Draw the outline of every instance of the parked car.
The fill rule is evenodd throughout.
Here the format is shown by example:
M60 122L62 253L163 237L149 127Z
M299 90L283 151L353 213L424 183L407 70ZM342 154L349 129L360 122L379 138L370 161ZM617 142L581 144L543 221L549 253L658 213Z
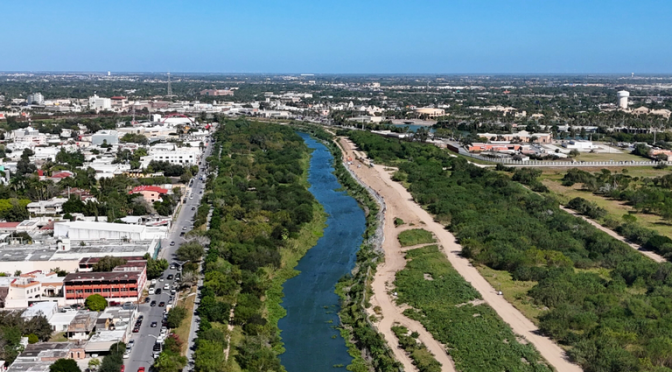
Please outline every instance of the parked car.
M155 321L151 323L150 326L150 327L155 328L157 327L157 322Z
M165 307L165 302L160 302L158 306L161 307Z
M145 372L145 367L139 367L137 372Z
M161 288L157 288L155 292L156 296L157 295L161 294L162 290Z
M157 303L156 301L152 301L150 304L151 307L155 307Z
M165 284L163 289L166 290L170 290L170 284Z
M145 304L149 303L151 300L151 298L150 297L146 297L144 301Z
M150 287L148 291L148 294L151 295L155 294L155 288L151 287Z
M175 241L171 241L170 246L175 246L176 242L175 244Z
M170 274L167 276L167 280L173 280L174 276L171 274Z

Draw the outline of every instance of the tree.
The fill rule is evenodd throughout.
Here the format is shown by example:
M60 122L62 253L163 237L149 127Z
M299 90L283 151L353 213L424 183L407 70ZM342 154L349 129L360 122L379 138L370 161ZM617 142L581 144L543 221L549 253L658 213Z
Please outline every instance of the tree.
M92 358L88 363L89 368L92 370L97 370L100 366L101 363L99 359L95 358Z
M37 335L33 334L29 334L28 337L28 343L30 344L34 344L40 341Z
M580 153L577 149L573 149L569 152L569 156L573 158L574 158L580 155Z
M72 359L61 358L49 366L49 372L81 372L81 370L78 366L76 361Z
M179 261L192 261L196 262L200 260L204 253L204 249L202 245L196 242L187 242L189 243L182 244L175 253Z
M109 272L116 267L120 265L126 264L127 262L126 260L120 257L106 256L102 258L94 265L93 270L95 272Z
M186 318L187 313L185 308L180 306L176 306L169 311L167 317L168 328L178 328L183 320Z
M107 306L107 302L105 298L99 294L95 294L88 296L85 301L85 304L86 308L92 311L103 311Z
M160 277L165 270L170 266L167 260L163 259L156 260L150 257L145 257L147 260L147 273L148 279L154 279Z

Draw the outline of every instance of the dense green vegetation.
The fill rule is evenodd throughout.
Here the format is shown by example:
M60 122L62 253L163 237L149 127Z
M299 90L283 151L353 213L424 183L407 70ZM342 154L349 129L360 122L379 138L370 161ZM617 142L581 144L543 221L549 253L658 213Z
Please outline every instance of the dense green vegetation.
M31 335L37 336L40 341L46 341L50 338L52 331L51 326L45 316L36 316L28 320L21 317L21 312L14 312L4 311L0 313L0 359L5 361L6 365L10 365L19 354L22 349L20 342L22 337L27 337Z
M126 349L126 344L122 342L117 342L110 347L108 355L104 356L100 367L99 372L118 372L120 371L124 361L123 358L123 354Z
M413 245L433 243L435 240L431 232L423 229L412 229L410 230L405 230L398 234L398 239L402 247L413 246Z
M395 283L398 293L398 302L408 304L414 308L404 311L406 315L421 322L425 327L437 340L446 345L457 369L465 371L550 371L532 345L520 344L511 330L488 305L473 302L481 299L480 294L453 269L443 253L435 245L408 251L406 257L408 261L406 267L397 274Z
M57 360L53 364L49 366L49 372L81 372L81 370L78 366L77 362L73 359L62 358Z
M223 360L223 350L226 345L226 325L229 321L230 310L234 308L233 324L240 330L242 339L231 346L237 367L244 371L283 371L278 355L283 350L276 319L270 320L266 295L271 288L274 279L284 267L283 257L301 235L302 229L313 221L318 213L313 196L308 190L303 177L309 150L300 137L289 127L241 121L230 121L215 134L217 144L215 155L221 147L221 156L214 156L208 161L218 169L218 178L208 181L206 198L214 207L208 235L211 241L205 261L205 279L199 311L202 319L199 331L195 361L197 371L228 371L232 366Z
M589 217L593 219L597 219L605 217L607 213L607 211L596 204L579 197L575 197L577 198L572 199L567 203L566 207L576 211L581 214Z
M587 371L665 371L672 368L672 339L669 335L672 324L672 267L670 263L657 264L582 220L560 210L554 201L527 190L504 174L472 166L460 159L452 160L449 171L443 171L441 162L433 159L417 159L400 165L400 171L406 173L413 197L441 221L445 221L463 247L463 254L479 264L510 272L514 279L538 282L528 293L534 302L549 309L538 319L541 331L562 344L569 346L569 356ZM657 239L654 243L669 246L664 239Z
M181 355L181 351L183 343L176 334L172 334L164 341L163 349L158 358L154 360L153 369L159 372L179 372L183 370L187 363L187 358Z
M414 363L420 372L441 372L441 365L427 349L426 346L416 339L420 336L415 331L409 335L409 330L403 326L393 326L392 329L399 341L399 346L405 350L411 357Z

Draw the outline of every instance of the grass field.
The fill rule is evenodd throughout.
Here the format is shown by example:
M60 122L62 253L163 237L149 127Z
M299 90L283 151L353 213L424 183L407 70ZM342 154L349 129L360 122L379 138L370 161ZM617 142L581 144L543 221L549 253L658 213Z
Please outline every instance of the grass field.
M580 161L608 161L612 160L616 162L621 161L645 161L650 159L639 156L631 154L627 152L619 151L618 152L604 153L582 153L574 159Z
M506 271L495 270L488 267L480 265L476 267L480 274L498 291L502 291L504 298L512 304L537 326L538 324L538 317L545 310L533 303L531 298L526 293L538 283L531 281L517 281L513 280L510 273Z
M401 232L398 236L398 239L402 247L411 246L421 244L427 244L435 242L435 239L429 231L422 229L412 229Z
M651 229L662 235L667 236L672 238L672 225L665 221L659 215L640 213L634 213L633 209L623 201L611 199L598 195L596 195L589 191L581 190L582 185L578 184L571 187L566 187L561 185L562 174L559 175L547 175L543 177L542 183L548 187L550 191L556 195L559 202L563 204L576 197L581 197L596 204L607 211L607 217L621 221L623 214L633 214L636 216L638 223L644 227Z
M194 309L194 302L197 295L196 290L196 286L190 288L188 292L182 292L179 297L177 302L177 306L185 307L187 315L178 328L173 330L173 331L179 338L183 342L181 354L186 355L190 330Z
M493 372L509 371L534 372L550 371L532 345L521 343L508 325L502 321L493 309L482 301L480 294L454 269L443 253L439 251L436 245L409 250L406 255L408 262L405 268L396 274L395 285L398 292L398 303L405 303L413 307L404 311L405 315L422 323L435 339L444 344L458 371L470 371Z

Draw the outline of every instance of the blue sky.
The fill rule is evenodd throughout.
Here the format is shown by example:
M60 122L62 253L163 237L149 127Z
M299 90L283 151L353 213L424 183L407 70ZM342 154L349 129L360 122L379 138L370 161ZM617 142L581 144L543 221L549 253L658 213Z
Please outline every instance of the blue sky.
M581 0L459 0L425 1L331 0L163 1L98 1L40 0L22 1L0 0L0 32L3 36L0 71L97 71L136 72L314 73L672 73L672 21L672 0Z

